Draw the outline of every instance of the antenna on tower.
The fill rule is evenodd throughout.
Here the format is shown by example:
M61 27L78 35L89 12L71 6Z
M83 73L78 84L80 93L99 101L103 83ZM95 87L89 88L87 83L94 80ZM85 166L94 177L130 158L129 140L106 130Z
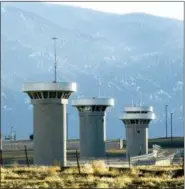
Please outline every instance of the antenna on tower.
M100 97L100 93L101 81L99 81L98 88L98 97Z
M12 125L10 131L12 135L13 132L13 127Z
M53 37L52 39L54 42L54 81L52 82L56 83L57 77L57 73L56 72L57 66L56 53L56 41L58 38L57 37Z
M142 102L140 97L140 106L142 106Z
M141 91L139 97L140 95L140 106L142 106L142 98Z
M132 108L134 105L133 94L131 94Z
M14 129L13 125L11 128L11 132L10 139L12 140L16 140L16 132L12 129Z

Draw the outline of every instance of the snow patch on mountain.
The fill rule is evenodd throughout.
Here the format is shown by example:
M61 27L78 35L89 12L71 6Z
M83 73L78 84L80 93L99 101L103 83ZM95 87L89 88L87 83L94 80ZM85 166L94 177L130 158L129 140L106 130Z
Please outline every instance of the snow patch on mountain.
M161 96L163 96L163 95L169 98L170 99L172 99L171 95L170 95L166 92L164 90L160 89L161 90L156 91L157 94Z
M183 82L182 81L178 81L177 80L176 85L173 89L173 92L182 91L183 89Z

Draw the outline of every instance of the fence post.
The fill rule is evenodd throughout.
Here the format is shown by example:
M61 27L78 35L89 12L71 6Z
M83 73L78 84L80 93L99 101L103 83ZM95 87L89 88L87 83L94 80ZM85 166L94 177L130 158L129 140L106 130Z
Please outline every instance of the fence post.
M2 150L2 139L1 142L0 147L1 145L0 150L0 188L2 188L2 183L1 170L3 169L1 169L3 165L3 161Z
M106 155L107 165L109 165L108 153L106 153Z
M184 171L184 157L182 157L182 168Z
M3 153L1 148L0 151L0 165L3 166L3 154L2 156Z
M128 156L129 166L130 169L130 154L128 152Z
M77 149L76 151L76 156L78 169L79 174L81 174L79 162L79 155Z
M1 131L0 133L0 165L3 166L3 147L2 140Z
M29 162L27 153L27 149L26 145L24 145L25 149L26 162L26 163L29 168Z

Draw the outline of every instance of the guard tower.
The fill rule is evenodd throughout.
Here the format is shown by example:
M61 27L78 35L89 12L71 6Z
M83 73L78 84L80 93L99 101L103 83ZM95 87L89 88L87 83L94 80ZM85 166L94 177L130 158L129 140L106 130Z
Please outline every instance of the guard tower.
M150 107L142 107L144 106L139 107L135 107L131 106L133 107L125 107L123 114L120 117L120 118L123 122L125 124L126 136L126 140L127 156L128 154L131 156L136 156L146 154L148 154L148 127L151 120L155 119L155 115L153 112L153 107L149 106Z
M110 98L92 98L88 99L77 99L72 101L72 106L78 107L77 108L79 112L80 122L80 157L83 158L100 158L105 157L105 150L106 130L106 112L105 112L107 108L114 105L114 99Z
M72 93L76 91L76 83L71 83L63 82L59 83L55 82L53 83L26 83L24 86L23 92L27 93L30 98L33 105L34 139L34 145L33 143L34 151L34 164L39 165L53 165L56 161L61 163L61 167L66 166L66 104L68 103L68 99Z

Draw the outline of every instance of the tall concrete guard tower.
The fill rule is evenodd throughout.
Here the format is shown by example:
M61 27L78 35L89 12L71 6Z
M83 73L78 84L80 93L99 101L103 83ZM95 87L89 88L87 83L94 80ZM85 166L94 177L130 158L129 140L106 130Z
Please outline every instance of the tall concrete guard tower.
M77 108L79 112L80 122L80 157L83 158L100 158L105 157L105 150L106 130L106 112L105 112L107 108L114 105L114 99L110 98L93 98L89 99L77 99L72 101L72 106L78 107Z
M52 165L56 162L60 162L61 167L66 166L66 110L66 104L68 103L68 99L72 93L76 91L76 83L66 82L57 82L57 72L56 67L57 69L56 43L57 37L53 37L52 39L54 42L54 81L50 83L26 83L24 86L23 92L27 93L29 96L33 105L33 117L34 127L33 131L34 135L33 143L34 153L34 164L41 165Z
M39 165L53 165L56 161L60 163L62 167L66 165L66 105L68 102L68 98L70 97L71 93L76 91L76 83L71 83L64 82L60 83L26 83L24 86L23 92L27 93L29 96L33 105L33 110L34 138L33 142L34 152L34 164Z
M122 120L125 125L126 136L126 140L127 156L128 154L131 156L136 156L146 154L148 154L148 127L151 120L155 119L155 115L153 112L153 107L149 106L150 107L137 107L131 106L133 107L125 107L123 114L120 117L121 121Z

